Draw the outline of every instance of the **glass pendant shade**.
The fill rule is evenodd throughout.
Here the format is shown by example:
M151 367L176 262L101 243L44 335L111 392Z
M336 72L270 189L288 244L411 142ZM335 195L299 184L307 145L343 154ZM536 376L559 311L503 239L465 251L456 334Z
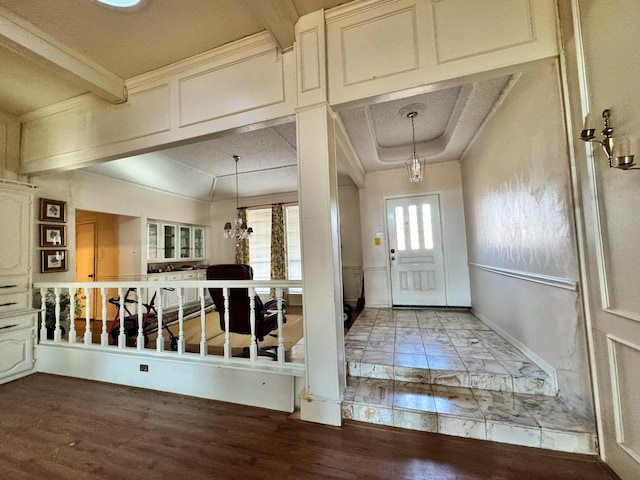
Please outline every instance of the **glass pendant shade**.
M416 150L415 138L414 119L417 115L417 112L413 111L407 114L407 117L411 119L412 131L412 140L413 152L410 157L406 160L405 164L407 169L407 174L410 182L419 182L423 180L425 165L425 160L417 155Z
M244 222L240 213L239 212L237 217L233 222L226 222L224 228L224 237L234 239L237 241L248 239L253 233L253 229L247 226L246 222ZM238 211L238 168L237 166L239 159L238 155L234 155L235 167L236 195L236 211Z

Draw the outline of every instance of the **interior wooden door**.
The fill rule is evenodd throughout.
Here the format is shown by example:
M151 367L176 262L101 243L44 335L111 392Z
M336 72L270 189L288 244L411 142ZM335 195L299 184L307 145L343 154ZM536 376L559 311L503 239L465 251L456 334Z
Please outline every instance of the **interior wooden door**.
M76 223L76 265L75 280L78 282L91 282L96 281L97 259L96 251L97 249L97 240L96 236L97 228L97 224L95 221ZM97 312L96 297L93 293L90 302L91 316L92 320L97 318L96 312ZM86 315L84 302L82 301L83 317Z

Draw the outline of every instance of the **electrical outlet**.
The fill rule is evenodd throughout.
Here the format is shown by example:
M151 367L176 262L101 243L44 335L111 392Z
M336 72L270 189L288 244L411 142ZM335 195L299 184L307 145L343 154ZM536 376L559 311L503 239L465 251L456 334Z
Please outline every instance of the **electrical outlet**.
M140 371L143 372L148 372L149 368L148 365L144 364L140 364Z

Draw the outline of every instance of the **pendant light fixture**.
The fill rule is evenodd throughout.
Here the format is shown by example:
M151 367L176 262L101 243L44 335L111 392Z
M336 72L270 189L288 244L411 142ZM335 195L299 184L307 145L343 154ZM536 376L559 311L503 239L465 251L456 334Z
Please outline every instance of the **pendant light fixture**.
M411 119L413 154L405 161L407 172L410 182L418 182L423 181L425 160L420 158L416 153L414 118L419 114L415 111L410 111L406 116Z
M233 223L227 221L224 227L224 237L234 239L238 242L249 238L253 232L252 228L247 226L246 222L243 220L239 211L238 192L238 166L239 156L233 154L233 158L235 162L236 197L236 207L237 217Z

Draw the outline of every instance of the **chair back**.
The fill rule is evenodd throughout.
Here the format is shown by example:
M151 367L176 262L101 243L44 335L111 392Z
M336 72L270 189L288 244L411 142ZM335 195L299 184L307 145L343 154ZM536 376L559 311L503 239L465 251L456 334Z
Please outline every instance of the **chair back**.
M248 288L229 288L229 331L234 333L245 334L251 334L250 321L250 306ZM253 280L253 269L250 265L242 264L220 264L207 267L206 274L207 280ZM220 316L220 327L225 332L224 309L224 298L222 288L208 288L209 292ZM263 327L264 306L259 296L255 294L255 305L256 335L260 341L267 332L263 332Z

